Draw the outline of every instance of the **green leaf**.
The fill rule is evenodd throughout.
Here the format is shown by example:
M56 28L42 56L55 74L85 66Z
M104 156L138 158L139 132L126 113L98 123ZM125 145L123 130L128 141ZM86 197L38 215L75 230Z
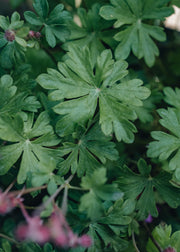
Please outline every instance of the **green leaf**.
M103 6L100 10L100 14L104 19L108 20L112 20L117 19L114 25L116 27L114 28L125 27L125 28L121 30L114 36L115 40L119 41L119 44L116 49L115 54L117 59L125 59L130 55L131 50L138 59L144 58L146 63L150 68L154 64L155 60L155 56L159 56L159 51L153 40L163 41L167 38L162 28L154 25L154 26L143 23L143 20L152 19L163 19L173 13L173 9L170 7L165 7L165 4L161 0L155 1L147 0L145 3L143 0L139 0L135 5L134 1L128 0L127 1L111 0L112 5Z
M33 115L29 113L27 120L25 121L20 117L18 116L13 119L6 117L0 117L0 137L6 141L17 143L15 144L8 144L10 145L0 147L1 158L0 161L0 168L1 166L0 174L5 174L19 158L22 154L21 161L18 176L18 183L24 183L27 177L29 172L33 174L35 172L42 172L49 161L50 158L55 160L56 164L60 154L59 150L47 148L56 145L60 142L58 138L53 134L53 130L49 123L49 118L45 112L42 112L38 117L33 126Z
M87 11L89 12L86 12L86 10L82 8L78 8L77 10L77 14L81 22L81 27L76 24L77 23L72 22L68 24L68 26L71 32L70 36L66 43L63 46L66 50L73 45L76 45L82 48L82 47L87 46L91 49L94 61L95 59L96 61L96 56L105 49L105 48L104 44L109 45L109 46L114 48L115 47L117 42L113 39L114 34L115 36L115 32L112 28L111 30L112 24L112 22L107 21L103 20L101 16L99 15L99 11L101 6L98 2L92 6L93 7Z
M34 112L36 112L39 107L41 106L39 102L35 99L37 98L33 96L28 96L28 93L23 92L17 94L17 87L13 85L13 80L10 75L5 75L1 77L0 82L0 92L2 96L0 102L0 115L6 115L8 114L13 115L22 110Z
M171 225L165 225L159 224L161 225L156 226L152 233L153 236L156 241L162 249L173 248L175 249L173 250L179 252L180 250L179 244L180 238L180 233L179 231L175 232L172 235L172 229ZM147 252L157 252L159 251L150 238L149 239L147 245Z
M79 209L81 211L86 211L89 218L93 219L97 219L102 215L103 211L102 201L100 200L107 200L111 201L116 200L122 198L123 194L118 190L115 184L109 185L104 185L107 181L106 174L106 169L104 168L98 168L100 169L94 171L92 175L86 175L86 176L82 178L82 182L81 184L82 188L89 190L87 189L91 190L90 191L82 196L80 200L80 204ZM107 193L102 194L103 191Z
M180 171L179 167L180 155L180 116L179 111L172 108L168 108L167 110L163 109L159 109L158 112L162 119L160 119L160 123L163 127L167 128L170 132L171 133L167 133L160 131L155 131L151 133L152 137L156 140L150 143L148 148L147 155L150 157L159 157L160 160L167 160L169 157L169 171L174 171L174 177L178 180L180 181Z
M156 207L154 187L160 195L162 199L168 203L171 207L175 208L180 204L179 189L173 187L170 183L171 175L165 172L162 172L156 176L152 178L150 175L151 167L147 165L144 160L139 160L138 165L139 174L133 172L127 167L120 168L121 175L117 181L119 188L124 192L125 198L130 199L134 199L134 200L138 198L136 208L138 211L138 215L137 215L140 220L146 219L150 212L151 216L157 217L158 213Z
M8 30L8 28L10 24L9 19L1 15L0 16L0 27L4 30Z
M136 115L131 105L136 106L141 106L142 104L141 100L145 99L150 95L150 91L145 87L141 87L142 83L140 80L120 81L123 77L127 75L127 63L121 60L114 62L110 50L103 51L99 57L98 55L94 66L92 55L87 47L81 50L75 47L69 48L68 58L64 63L58 64L59 72L50 68L47 74L41 74L37 79L38 83L43 87L47 89L52 89L52 91L49 95L49 98L54 101L64 99L68 99L68 101L62 101L53 108L55 112L61 115L66 115L61 120L61 122L67 129L69 124L71 124L71 129L75 127L76 124L84 124L93 117L99 103L100 120L101 128L105 135L109 135L115 132L116 138L120 141L122 140L128 143L133 142L134 138L133 133L137 131L135 127L129 120L136 120Z
M65 174L69 171L70 167L72 172L73 173L77 172L78 176L82 176L85 172L90 173L96 168L100 166L105 163L107 159L112 160L118 160L118 153L115 149L115 144L112 142L110 142L110 138L106 137L102 132L98 124L95 124L91 129L86 132L82 131L79 135L76 140L77 144L65 142L63 143L63 147L60 148L66 157L64 161L59 164L59 174ZM57 131L58 134L58 128Z
M46 26L45 29L45 33L46 39L48 43L52 48L55 47L56 43L56 40L54 35L50 27L48 26Z
M42 31L43 33L45 29L45 37L49 46L53 48L55 47L57 43L57 39L61 41L61 42L65 42L67 38L68 38L70 34L67 24L72 18L69 12L63 10L64 8L63 4L60 4L56 5L54 9L49 13L49 6L47 0L35 0L34 4L33 5L39 17L36 16L36 14L30 11L26 11L24 15L26 20L31 24L37 26L42 26Z
M94 239L96 239L95 241L97 245L98 239L102 239L104 244L103 244L101 248L107 247L111 250L109 251L116 251L114 252L122 251L128 247L128 242L124 239L120 238L119 236L115 235L111 229L106 226L104 226L96 223L91 225L91 232L92 234L92 229L94 229L93 236ZM95 231L98 235L96 238L95 233ZM100 238L97 238L99 237L100 235Z
M24 14L24 16L27 22L28 22L33 25L43 25L43 23L40 19L40 18L37 17L36 14L30 11L26 11Z
M48 2L47 0L34 0L33 6L35 10L40 17L45 19L47 16L49 11L49 7Z
M121 225L128 225L132 220L133 219L129 216L127 215L131 215L135 209L135 201L131 200L126 200L124 203L122 199L121 199L117 201L116 201L113 206L109 209L105 217L101 217L98 221L98 223L106 224Z
M93 220L100 217L103 211L102 204L101 200L95 195L93 191L89 191L91 192L85 194L81 197L80 202L79 210L80 212L84 212L84 210L87 214L87 216Z
M180 90L179 88L175 88L175 90L173 90L173 89L169 87L165 87L163 90L165 95L164 99L166 103L167 103L172 106L176 108L180 108Z

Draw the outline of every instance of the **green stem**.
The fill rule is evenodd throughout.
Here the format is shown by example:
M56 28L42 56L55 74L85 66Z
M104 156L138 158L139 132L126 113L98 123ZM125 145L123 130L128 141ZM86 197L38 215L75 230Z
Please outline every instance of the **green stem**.
M134 249L135 247L136 252L140 252L140 250L138 248L135 240L134 231L132 231L132 238Z
M29 188L25 189L9 192L15 196L18 195L22 195L30 193L36 191L44 189L48 188L47 187L47 185L43 185L43 186L31 188Z
M67 185L68 183L69 185L69 182L73 179L74 175L71 175L65 182L65 183L60 186L53 195L51 195L49 199L44 203L40 205L34 213L34 215L40 215L41 212L53 201L56 197Z
M81 187L71 186L69 183L68 187L69 189L78 190L84 191L88 191L90 189L79 188Z
M149 228L146 223L147 222L143 222L144 226L146 229L150 237L150 238L158 250L159 252L163 252L162 248L160 246L157 241L156 241L151 233L150 229Z
M17 244L15 245L19 245L19 243L17 241L10 237L1 233L0 232L0 237L4 238L4 239L8 240L13 243Z

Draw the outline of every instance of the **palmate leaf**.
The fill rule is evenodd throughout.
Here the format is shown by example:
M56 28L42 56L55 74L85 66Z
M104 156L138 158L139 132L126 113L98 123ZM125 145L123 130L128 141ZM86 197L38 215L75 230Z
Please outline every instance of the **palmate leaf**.
M37 109L41 107L40 103L37 101L36 97L32 96L28 96L28 93L23 92L19 93L17 93L17 88L14 84L13 86L13 80L10 75L5 75L1 77L0 82L0 92L1 96L0 103L0 116L10 114L8 115L13 115L20 111L25 110L23 111L37 112Z
M42 173L50 159L54 159L56 163L58 158L59 160L60 151L55 149L47 148L56 145L61 141L53 134L53 130L49 123L49 118L46 112L42 112L38 117L33 125L34 118L33 114L28 114L28 117L24 119L18 115L13 119L11 117L5 116L0 117L0 138L4 140L13 143L8 145L0 147L0 173L1 175L6 173L20 157L22 154L20 166L17 179L20 184L25 181L29 173L37 172L38 171Z
M53 108L55 112L63 116L60 122L66 130L65 134L71 133L73 128L76 124L84 124L95 115L97 107L99 107L99 111L101 128L105 135L109 135L114 132L118 141L122 140L128 143L133 142L134 138L133 132L136 132L136 128L130 120L136 120L136 115L131 106L142 106L142 100L146 99L150 94L150 90L145 87L142 87L142 81L138 79L134 79L129 81L120 81L123 77L127 75L127 63L121 60L114 62L112 55L110 50L104 50L97 58L95 63L93 62L92 55L88 48L71 47L68 54L69 58L63 63L58 63L59 72L50 68L47 74L41 74L37 79L38 82L42 87L53 91L49 95L50 100L56 100L69 99L66 101L62 101Z
M162 249L166 249L169 247L174 248L173 252L174 251L180 252L180 231L174 232L172 235L172 227L167 225L163 225L161 224L157 226L156 226L152 233L153 236ZM152 241L152 239L149 239L147 245L147 252L157 252L159 251ZM171 251L170 249L169 251Z
M158 212L156 206L154 187L163 200L168 203L169 206L174 208L180 205L180 198L179 196L180 190L174 187L170 183L171 176L169 173L163 172L152 178L150 175L151 167L147 165L144 160L140 159L138 163L138 169L140 174L135 173L131 171L128 167L121 168L121 175L117 181L120 189L124 192L125 198L132 199L137 199L137 203L136 208L138 212L137 216L139 220L145 220L150 213L153 217L158 217Z
M102 132L98 124L95 124L88 132L84 131L78 136L76 140L77 144L69 142L64 142L63 147L59 148L66 157L64 161L59 164L59 171L58 173L62 175L66 174L71 167L71 172L73 173L77 172L78 176L82 176L85 172L90 174L95 168L99 167L106 162L106 159L113 160L118 160L118 153L113 142L110 141L110 138L105 136Z
M104 19L109 20L113 20L117 19L114 25L116 29L120 27L125 28L123 29L115 35L114 39L120 42L116 49L115 54L117 59L126 59L129 55L131 51L140 59L144 57L146 64L150 67L154 64L155 60L155 56L159 56L159 51L153 39L160 41L163 41L167 38L162 28L154 25L154 26L144 23L149 19L158 19L162 20L173 13L173 9L164 5L170 1L152 0L146 0L148 1L139 0L135 1L131 0L111 0L111 5L103 6L100 10L100 14Z
M91 50L93 57L93 59L96 59L96 56L105 49L104 43L114 48L117 44L117 43L113 38L114 34L115 36L115 32L112 28L111 30L112 24L112 22L106 21L99 15L99 11L101 6L98 2L92 6L93 7L87 11L89 12L86 12L86 10L82 8L78 8L77 13L77 14L80 19L81 23L81 27L77 25L77 24L73 22L69 23L68 27L70 28L71 34L68 40L64 45L63 43L63 48L67 50L69 46L76 45L82 47L87 46L92 49Z
M131 215L133 212L135 208L135 201L131 200L128 200L124 201L121 199L119 199L111 206L107 210L105 214L89 225L89 236L90 234L93 240L93 245L88 251L88 252L92 251L96 251L95 248L99 248L98 252L99 251L101 251L100 249L107 247L112 251L122 251L126 248L128 247L128 241L121 238L120 237L120 232L127 233L127 229L129 224L133 221Z
M86 176L82 178L82 180L81 186L85 189L90 191L81 197L80 202L79 210L87 213L87 216L93 220L97 219L102 215L103 211L103 209L102 200L106 200L113 201L120 199L124 195L117 189L117 185L115 184L104 184L107 182L106 173L106 169L104 168L100 168L96 170L90 175L86 175Z
M59 4L50 12L49 13L49 8L48 1L46 0L35 0L35 2L33 5L35 10L38 15L38 17L34 12L28 11L27 10L24 14L25 19L32 25L35 26L43 26L43 28L42 32L45 32L45 36L48 44L52 48L56 46L57 40L57 39L64 43L69 36L69 31L67 27L67 22L72 19L71 18L70 13L66 11L64 11L64 7L63 4Z
M173 171L175 180L176 180L180 181L180 168L179 164L180 158L180 115L179 110L171 108L166 109L159 109L158 112L162 119L160 119L160 123L163 127L167 128L170 132L171 133L167 133L160 131L155 131L151 133L152 137L156 140L152 142L149 145L147 153L148 156L154 158L158 157L160 161L167 160L169 157L169 171ZM176 104L176 99L174 101Z

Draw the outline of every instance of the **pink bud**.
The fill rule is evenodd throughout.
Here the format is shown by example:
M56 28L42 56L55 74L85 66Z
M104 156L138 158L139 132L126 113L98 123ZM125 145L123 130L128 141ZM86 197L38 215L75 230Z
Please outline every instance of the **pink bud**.
M36 32L35 35L35 36L38 40L41 36L41 33L40 32Z
M174 248L170 247L169 247L164 250L162 251L165 252L176 252L176 250Z
M2 214L2 215L7 213L11 211L13 208L17 206L20 201L21 201L23 200L19 198L15 198L11 193L3 193L1 190L0 192L0 214Z
M81 236L78 240L80 246L85 247L90 247L92 245L92 241L90 237L89 236L85 234L86 235Z
M52 240L57 244L55 245L62 246L66 246L68 242L68 238L67 238L66 234L63 229L62 223L59 218L59 216L55 213L53 213L50 218L49 223L49 228Z
M6 40L10 41L11 42L15 40L15 32L12 30L6 30L5 32L5 36Z
M35 32L31 30L29 32L29 37L34 38L35 36Z

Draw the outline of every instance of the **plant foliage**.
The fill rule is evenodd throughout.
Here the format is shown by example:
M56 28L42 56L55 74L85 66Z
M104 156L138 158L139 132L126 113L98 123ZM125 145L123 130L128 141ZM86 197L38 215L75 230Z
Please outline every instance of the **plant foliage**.
M180 41L179 32L165 29L164 20L173 13L173 5L179 6L179 2L174 0L74 0L62 1L50 0L10 1L11 8L3 9L7 6L3 0L0 6L0 33L0 184L0 252L18 251L49 252L67 251L72 252L133 252L138 251L157 252L180 251L180 224L178 223L180 202L180 103L178 46Z

